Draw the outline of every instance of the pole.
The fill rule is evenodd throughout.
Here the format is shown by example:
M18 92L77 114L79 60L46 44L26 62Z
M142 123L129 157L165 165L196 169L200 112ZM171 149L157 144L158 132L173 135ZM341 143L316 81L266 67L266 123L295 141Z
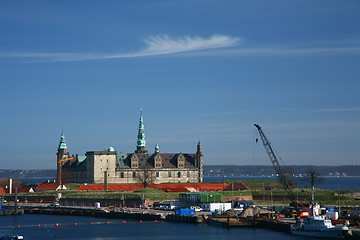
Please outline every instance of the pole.
M108 191L107 180L107 171L104 171L104 191L107 192Z
M18 205L17 207L18 193L18 187L15 187L15 208L17 211Z
M234 186L232 181L232 204L231 204L233 208L234 202L234 198L233 200L234 196Z
M341 210L340 207L340 174L337 174L338 182L338 191L339 203L338 205L339 217L341 213L340 210Z
M265 206L265 194L264 181L263 184L263 203Z

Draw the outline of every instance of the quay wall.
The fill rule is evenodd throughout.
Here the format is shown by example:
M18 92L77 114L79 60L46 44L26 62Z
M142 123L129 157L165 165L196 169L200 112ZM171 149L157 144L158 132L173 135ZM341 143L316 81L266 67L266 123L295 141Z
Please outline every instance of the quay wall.
M259 221L258 219L256 226L262 228L264 228L277 231L285 232L290 233L290 229L291 223L286 222L282 222L270 219L260 219Z
M107 211L95 209L77 208L66 208L62 207L60 208L25 208L24 210L25 214L36 214L55 215L59 215L82 216L91 216L100 218L119 219L135 219L147 221L160 220L165 220L165 214L155 212L143 211L133 211L129 210L117 211Z

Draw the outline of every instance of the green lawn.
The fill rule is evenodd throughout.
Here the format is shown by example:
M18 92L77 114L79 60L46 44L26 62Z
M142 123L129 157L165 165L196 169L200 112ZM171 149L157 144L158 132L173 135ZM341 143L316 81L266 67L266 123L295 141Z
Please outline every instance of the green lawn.
M178 199L180 193L167 193L157 189L152 189L148 188L144 189L139 189L133 192L115 192L93 191L75 191L81 184L67 184L67 186L70 190L62 191L62 198L64 199L68 198L87 199L122 199L123 195L127 199L135 199L148 198L155 201ZM277 181L261 181L247 180L242 182L253 190L238 191L210 192L211 193L221 193L225 196L264 196L266 200L268 195L271 192L273 196L280 196L287 195L286 191L280 189L282 185ZM360 206L360 200L356 200L350 191L342 191L338 197L337 191L315 189L315 201L323 205L338 205L340 200L340 205L353 206ZM43 196L54 197L57 191L43 191L45 192L27 193L19 193L18 196L36 196L40 197ZM307 188L300 189L296 188L293 192L295 196L306 196L307 199L311 199L311 190ZM257 204L263 204L263 201L253 201ZM272 190L263 191L263 186L268 188ZM278 202L280 204L287 203L283 200ZM356 194L360 195L360 193Z

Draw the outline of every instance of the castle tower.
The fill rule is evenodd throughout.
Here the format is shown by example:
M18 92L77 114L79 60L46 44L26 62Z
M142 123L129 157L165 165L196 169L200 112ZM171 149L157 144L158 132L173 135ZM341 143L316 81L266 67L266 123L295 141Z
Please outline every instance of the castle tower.
M202 147L200 141L199 141L197 145L197 149L196 156L195 165L198 169L198 182L203 182L203 158Z
M68 152L66 143L64 133L62 132L60 139L60 140L57 153L57 158L56 162L57 168L57 174L59 171L58 160L64 159L65 158L69 158L70 156ZM59 182L58 176L57 179ZM57 175L59 175L58 173Z
M146 146L145 134L143 121L142 110L141 108L141 111L139 123L138 135L137 144L137 148L135 152L138 153L147 153Z
M68 158L69 157L69 153L68 152L66 143L64 133L62 132L59 145L58 147L58 151L57 153L58 159L60 155L61 156L60 159Z

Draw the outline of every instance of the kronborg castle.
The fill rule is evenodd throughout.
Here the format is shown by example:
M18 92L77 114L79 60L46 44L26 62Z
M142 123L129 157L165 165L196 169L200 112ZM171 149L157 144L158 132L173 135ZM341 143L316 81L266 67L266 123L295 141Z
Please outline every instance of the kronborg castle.
M142 112L140 116L136 150L132 153L118 153L111 147L103 151L89 151L83 156L74 155L70 156L65 140L64 134L62 132L57 154L59 160L65 159L60 165L58 164L58 173L61 166L61 178L63 183L104 183L105 180L109 183L139 183L139 174L144 174L144 170L151 174L153 183L170 183L203 182L203 156L201 144L198 141L196 153L161 153L157 143L153 153L149 153L146 146L144 126ZM70 158L67 162L66 158Z

